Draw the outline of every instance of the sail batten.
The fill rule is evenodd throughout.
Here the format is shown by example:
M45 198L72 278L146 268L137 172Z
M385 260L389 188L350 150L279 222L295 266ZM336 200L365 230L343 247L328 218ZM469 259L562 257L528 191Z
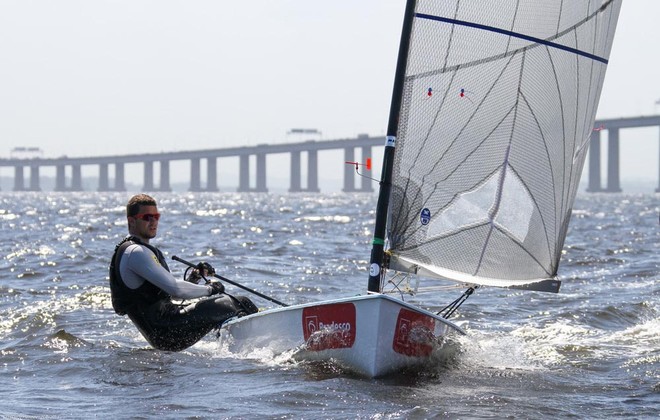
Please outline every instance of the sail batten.
M388 248L397 269L460 281L509 287L554 281L590 137L621 4L621 0L548 0L541 2L531 0L449 1L418 0L415 5L396 140L387 226Z
M608 63L608 59L574 48L544 39L538 38L521 33L471 22L463 21L420 13L414 15L418 18L423 19L435 20L441 22L470 27L481 30L489 31L503 35L519 38L540 45L545 45L549 47L563 50L571 53L580 55L606 64Z

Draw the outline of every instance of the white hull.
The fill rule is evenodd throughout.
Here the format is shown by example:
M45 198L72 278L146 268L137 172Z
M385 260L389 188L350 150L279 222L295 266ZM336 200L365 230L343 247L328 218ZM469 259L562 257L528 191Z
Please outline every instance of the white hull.
M420 364L429 359L432 351L447 334L453 333L466 334L460 327L432 313L386 295L373 294L273 309L230 321L223 326L221 337L225 340L230 351L236 353L248 353L258 349L266 348L277 354L297 349L296 358L307 360L332 360L367 377L377 377L408 367Z

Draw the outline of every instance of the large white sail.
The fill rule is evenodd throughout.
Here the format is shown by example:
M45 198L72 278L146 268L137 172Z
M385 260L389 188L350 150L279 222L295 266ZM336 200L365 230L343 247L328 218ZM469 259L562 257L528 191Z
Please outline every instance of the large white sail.
M397 134L388 222L388 238L391 255L390 268L484 285L507 286L525 285L541 289L558 290L555 278L577 188L586 154L621 4L621 0L419 0L416 5Z

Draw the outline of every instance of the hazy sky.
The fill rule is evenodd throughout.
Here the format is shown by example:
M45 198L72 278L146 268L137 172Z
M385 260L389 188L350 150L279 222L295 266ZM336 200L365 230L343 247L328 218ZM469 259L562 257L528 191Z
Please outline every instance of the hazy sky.
M322 131L324 140L361 134L382 135L386 127L404 0L262 0L240 1L210 0L129 0L0 0L0 157L7 157L14 146L40 147L46 157L121 154L196 149L303 140L286 134L290 128L315 128ZM625 0L622 9L598 114L600 118L660 114L660 11L660 0ZM622 142L636 142L635 148L622 147L622 176L626 176L627 168L649 166L649 176L657 177L658 153L658 129L622 134Z

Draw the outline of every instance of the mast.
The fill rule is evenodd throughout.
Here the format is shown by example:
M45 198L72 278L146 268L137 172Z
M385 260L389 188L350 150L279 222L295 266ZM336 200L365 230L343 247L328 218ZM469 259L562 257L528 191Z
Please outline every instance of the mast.
M416 0L407 0L401 36L391 103L383 161L376 212L376 216L369 271L368 292L375 293L381 293L381 275L384 258L384 249L388 209L390 197L396 138L398 129L408 55L410 40L415 12Z

